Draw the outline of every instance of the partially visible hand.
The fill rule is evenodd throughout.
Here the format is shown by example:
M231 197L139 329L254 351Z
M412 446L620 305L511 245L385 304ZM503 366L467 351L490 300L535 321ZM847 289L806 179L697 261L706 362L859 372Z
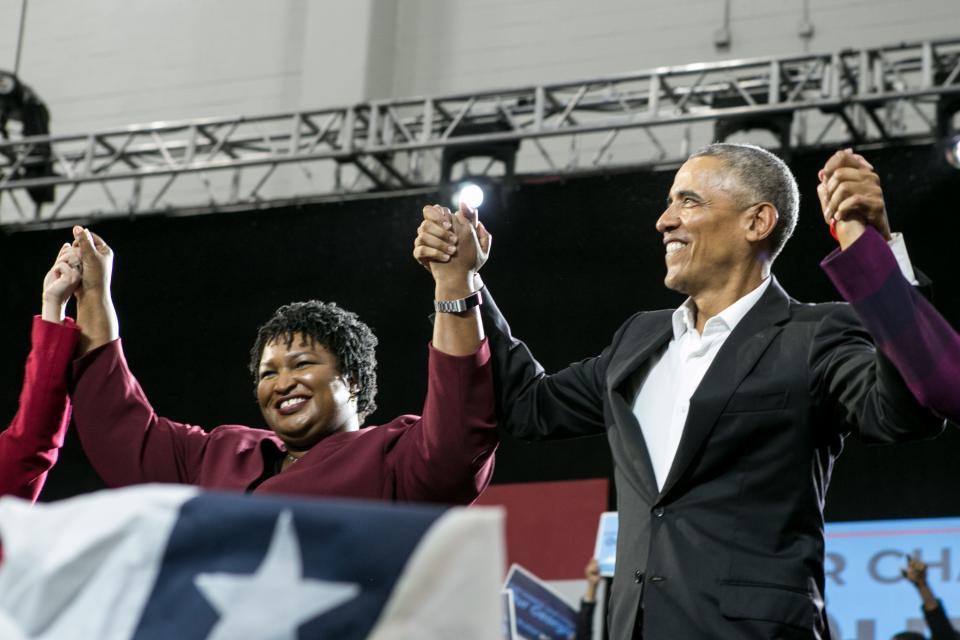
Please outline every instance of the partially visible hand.
M922 561L916 557L908 556L908 562L907 567L901 570L902 576L912 583L918 588L926 584L927 565Z
M119 338L119 325L110 290L114 254L108 245L98 236L87 229L78 226L73 228L75 246L79 252L82 266L82 275L81 284L76 291L77 303L77 323L81 330L76 356L80 357L101 346Z
M818 175L820 181L817 190L825 222L835 221L835 227L841 247L845 249L862 234L866 226L874 226L886 240L892 238L879 179L872 166L866 159L848 148L837 152L829 159Z
M108 245L97 235L79 226L73 227L74 241L73 245L79 252L82 264L82 281L77 293L78 300L89 295L109 297L114 254Z
M601 576L599 564L596 558L592 558L585 569L585 577L589 585L595 586L600 582Z
M593 557L585 567L585 576L587 583L587 587L583 599L586 602L594 602L596 599L597 590L601 578L599 566L597 559Z
M457 217L468 224L473 230L471 237L476 243L476 248L477 258L474 271L479 272L489 258L492 236L478 219L479 210L468 207L465 203L461 203L458 212Z
M69 244L64 244L61 248L52 267L47 273L43 281L41 317L46 321L62 323L64 318L66 304L81 283L82 274L79 250Z

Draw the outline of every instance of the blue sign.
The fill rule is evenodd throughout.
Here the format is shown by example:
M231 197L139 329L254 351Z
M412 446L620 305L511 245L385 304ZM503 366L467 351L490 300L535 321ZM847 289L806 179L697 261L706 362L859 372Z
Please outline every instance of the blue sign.
M942 602L953 625L960 631L960 518L830 523L826 524L825 595L832 636L838 640L887 640L900 631L910 630L929 635L921 609L921 600L915 588L901 573L911 555L928 564L927 581L933 592ZM603 575L612 575L615 562L616 532L616 513L602 513L595 551Z
M927 582L936 596L941 599L955 627L960 628L960 518L831 523L826 525L826 555L825 564L827 609L834 637L840 640L887 640L900 631L913 630L929 636L921 610L921 600L914 586L900 573L907 563L907 555L917 557L928 565Z
M505 587L513 592L517 630L520 638L527 640L570 640L575 638L578 612L565 601L562 597L531 573L514 563L508 572Z
M603 512L600 517L599 525L594 554L599 566L601 576L613 577L615 567L618 526L618 512Z

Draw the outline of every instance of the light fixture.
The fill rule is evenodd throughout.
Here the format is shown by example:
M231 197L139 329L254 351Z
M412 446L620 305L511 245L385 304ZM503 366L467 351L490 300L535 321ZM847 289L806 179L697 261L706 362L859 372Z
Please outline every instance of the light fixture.
M465 203L470 209L479 209L484 200L484 189L478 184L471 181L465 181L460 183L454 190L451 205L454 210L458 209L461 203Z
M15 74L0 70L0 136L8 140L7 124L11 120L18 121L20 125L20 137L48 136L50 115L44 103L30 87L21 82ZM28 154L17 172L17 177L27 179L54 176L51 147L48 142L30 143ZM27 192L38 208L44 203L54 202L54 185L39 186L27 187Z
M460 124L450 134L451 139L471 139L443 148L440 169L440 186L442 201L451 201L454 207L459 206L463 186L470 182L474 187L463 194L473 199L480 198L479 202L486 200L488 208L505 208L508 195L513 189L517 153L520 146L520 140L515 138L502 138L498 136L515 131L509 122L496 118L485 122ZM475 199L467 203L474 205Z
M960 135L955 135L945 141L944 153L947 161L951 166L957 169L960 169Z

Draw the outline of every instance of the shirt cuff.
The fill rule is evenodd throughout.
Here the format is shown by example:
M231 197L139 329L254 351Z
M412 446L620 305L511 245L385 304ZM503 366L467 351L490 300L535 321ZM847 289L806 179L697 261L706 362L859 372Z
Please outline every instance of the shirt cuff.
M893 253L901 272L907 281L912 285L917 286L919 283L916 277L910 260L902 233L896 232L891 234L891 238L888 242L888 245L891 249Z

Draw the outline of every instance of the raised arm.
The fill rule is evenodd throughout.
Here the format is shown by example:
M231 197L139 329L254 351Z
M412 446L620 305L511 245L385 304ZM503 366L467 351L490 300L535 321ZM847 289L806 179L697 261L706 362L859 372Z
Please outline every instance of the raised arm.
M77 304L77 321L81 328L82 334L77 356L82 356L119 338L119 326L116 312L110 291L114 255L112 250L100 237L81 227L75 226L73 230L74 240L73 245L80 253L82 265L82 281L76 292Z
M493 362L498 421L501 428L518 438L573 437L604 432L602 400L608 350L599 357L587 359L548 376L524 343L514 338L507 322L497 307L488 288L482 287L483 304L480 309L488 339ZM459 251L460 237L452 232L435 209L424 208L424 223L419 227L413 256L429 270L438 263L446 262ZM491 238L481 224L476 227L480 250L477 271L488 257ZM477 277L474 288L480 288Z
M425 223L433 221L452 237L459 236L459 250L429 267L434 279L436 307L432 342L429 353L427 394L420 420L407 430L389 457L396 480L397 498L405 500L423 500L451 503L470 503L487 486L493 471L493 457L498 441L495 425L493 387L488 348L484 336L473 288L473 279L480 260L481 250L476 231L476 214L464 208L455 214L438 205L423 209Z
M825 217L833 216L841 221L835 224L840 248L825 259L821 265L844 299L849 302L883 354L893 363L914 396L922 405L951 420L960 421L960 336L920 292L908 282L900 263L909 262L903 257L899 262L889 244L894 235L890 231L878 176L863 158L854 154L841 152L830 159L821 174L821 182L818 190Z
M477 213L462 205L460 210L455 214L438 205L423 207L424 225L435 225L437 233L446 233L448 238L457 248L454 253L439 253L439 260L427 262L427 266L434 278L437 307L433 335L433 347L442 353L458 356L472 354L480 347L484 334L478 306L470 306L474 301L471 296L476 296L475 277L489 249L489 234L484 233L477 219ZM445 305L454 308L461 300L463 307L471 307L462 311L445 310ZM478 231L482 233L486 247L482 246ZM418 249L415 245L415 257Z
M901 572L905 579L912 583L917 590L922 602L921 607L931 635L930 640L956 640L960 637L960 633L953 628L950 622L942 603L935 595L927 580L927 565L917 557L908 557L908 564Z
M48 471L56 462L69 420L70 408L66 385L66 374L79 334L72 321L65 318L66 303L80 282L80 259L77 251L67 243L61 249L51 270L46 275L43 285L41 315L34 319L32 330L32 349L28 357L18 411L9 428L0 434L0 495L13 495L34 501L41 491Z
M157 415L127 365L119 336L119 325L110 289L114 253L100 237L86 229L74 227L75 245L81 254L83 278L77 293L78 321L82 334L78 351L80 356L74 363L71 394L74 404L74 421L86 454L94 468L109 486L122 486L145 482L166 482L193 483L209 437L201 428L178 423Z

